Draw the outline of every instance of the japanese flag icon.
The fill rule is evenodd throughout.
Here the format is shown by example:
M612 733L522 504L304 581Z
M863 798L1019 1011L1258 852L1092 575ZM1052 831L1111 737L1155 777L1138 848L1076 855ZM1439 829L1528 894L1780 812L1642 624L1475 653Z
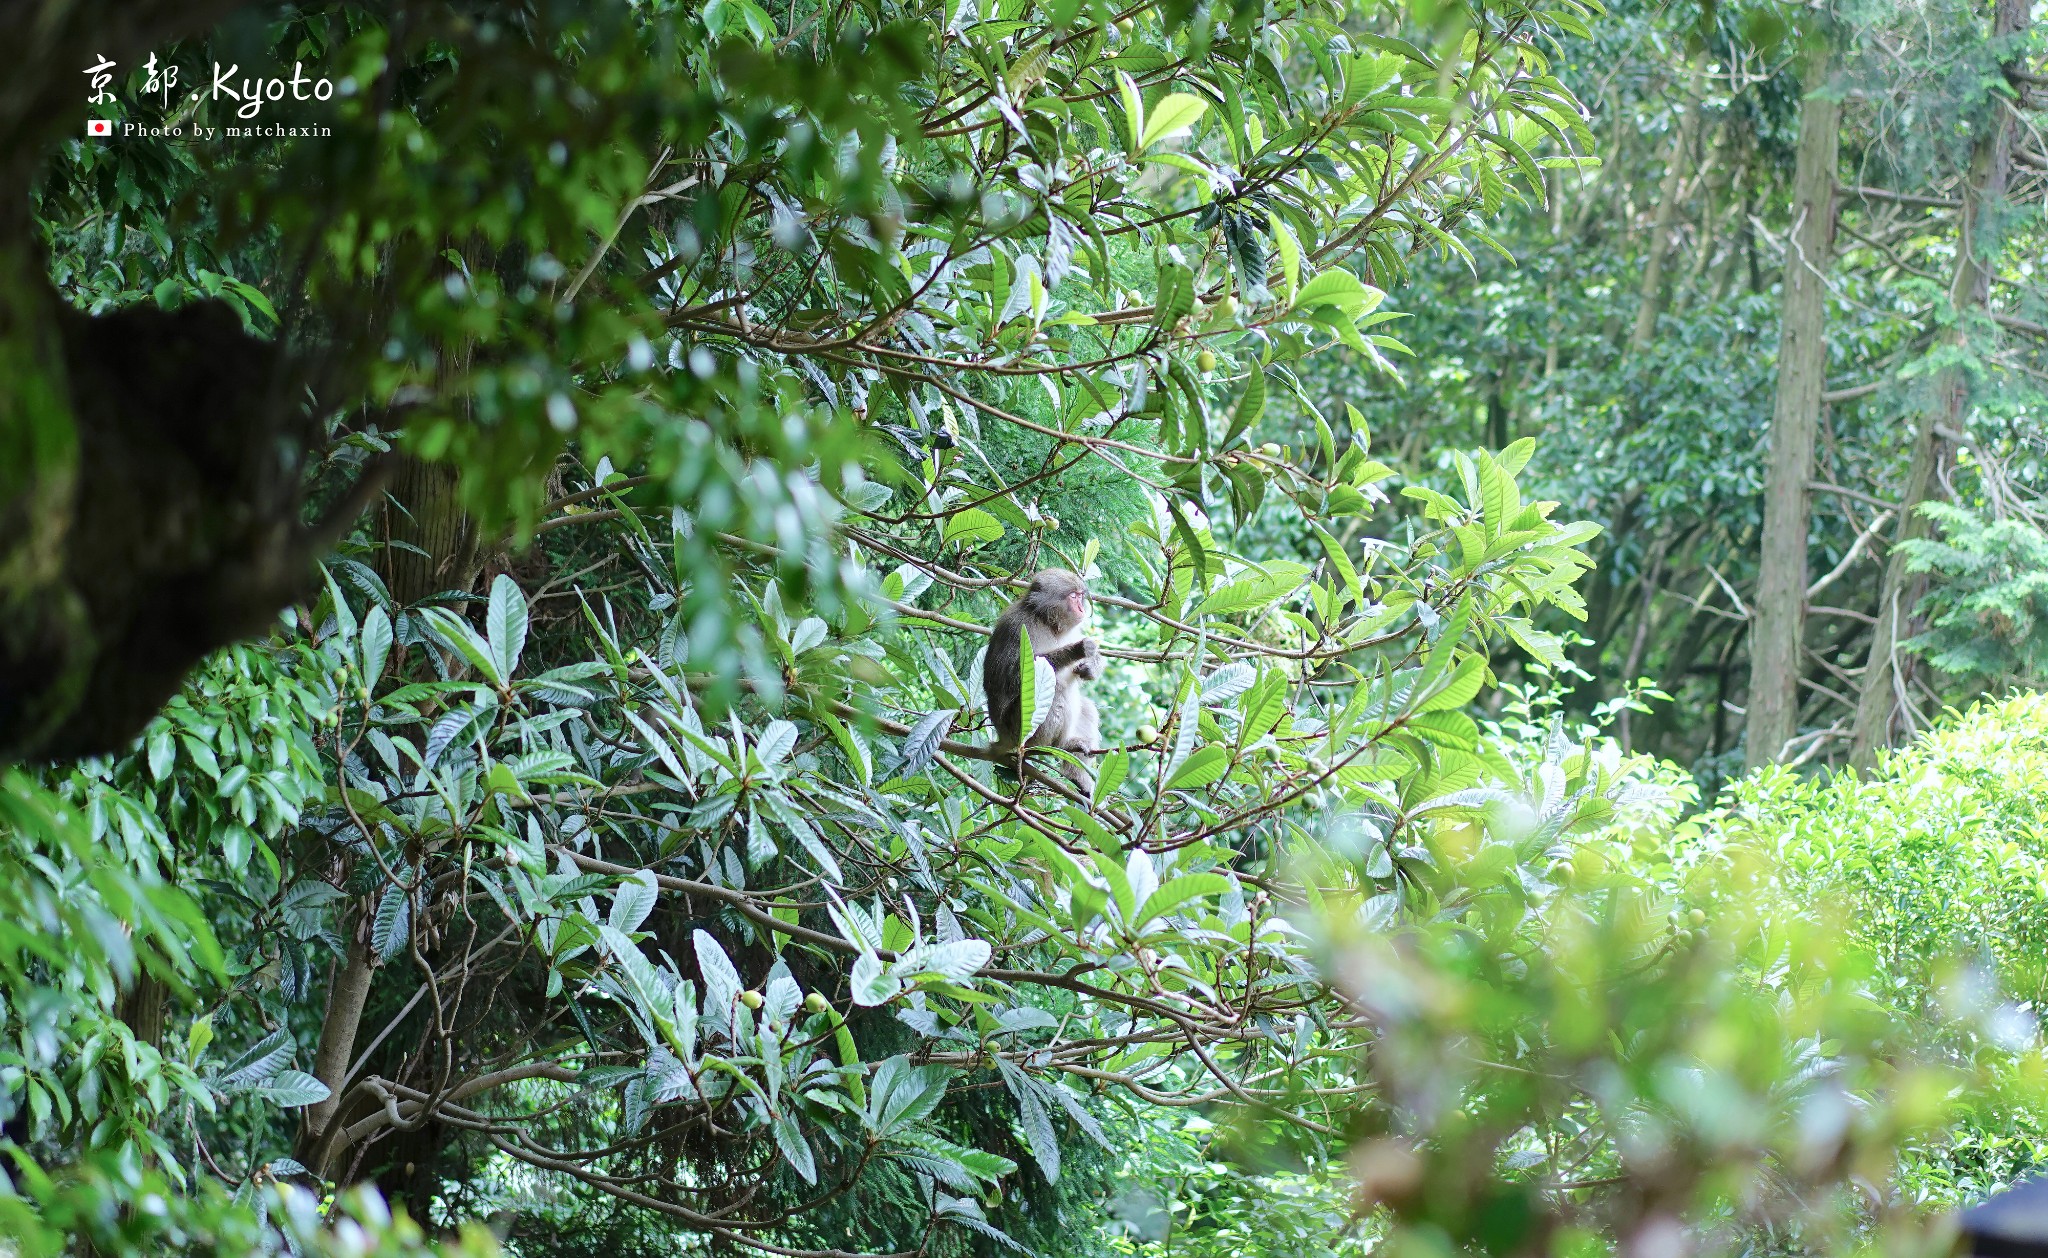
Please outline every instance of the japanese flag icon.
M114 124L111 120L99 119L88 120L86 133L89 137L104 138L111 138L114 134Z

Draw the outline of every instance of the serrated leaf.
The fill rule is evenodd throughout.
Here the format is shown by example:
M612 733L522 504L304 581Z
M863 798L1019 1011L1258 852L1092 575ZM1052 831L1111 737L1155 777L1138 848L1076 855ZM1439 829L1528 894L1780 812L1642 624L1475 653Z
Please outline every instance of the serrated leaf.
M615 890L606 921L611 927L624 933L630 933L638 929L652 911L658 901L659 889L653 871L641 870L622 881Z
M1476 696L1482 684L1486 669L1485 657L1475 654L1464 657L1437 691L1423 702L1418 710L1425 713L1460 707L1469 702Z
M1000 540L1004 533L1004 526L995 516L979 508L966 508L947 517L942 530L942 540L946 543L959 543L964 546Z
M1202 700L1205 705L1215 705L1225 703L1248 691L1258 676L1252 665L1243 661L1237 661L1218 669L1205 678L1202 685Z
M387 886L382 893L373 920L370 942L373 950L381 960L388 962L408 945L410 936L410 911L409 896L401 887Z
M902 775L913 775L923 770L933 763L958 713L956 709L942 709L923 715L904 737L902 747L903 762L898 772Z
M714 1016L728 1018L743 986L740 976L721 944L703 929L695 929L693 933L693 946L705 988L705 1010Z
M761 732L755 744L756 755L763 765L771 768L777 766L797 744L798 728L790 721L778 719L770 722Z
M920 950L913 969L908 958L896 967L899 971L918 974L937 974L950 980L962 980L970 977L987 964L992 954L991 946L982 940L968 939L933 945Z
M222 1070L218 1080L225 1087L245 1087L260 1083L274 1076L290 1062L296 1051L296 1042L288 1029L280 1028L256 1042Z
M816 1184L817 1176L814 1155L798 1124L795 1112L786 1109L772 1122L772 1130L777 1146L790 1166L808 1183Z
M903 987L901 980L890 974L877 954L864 950L855 960L849 977L849 993L855 1004L865 1007L873 1007L883 1004L900 993Z
M434 636L462 656L495 686L503 685L506 680L489 642L477 633L464 619L444 607L419 608L417 614L423 616Z
M161 782L169 775L175 763L175 742L170 730L160 728L151 734L147 741L147 763L153 780Z
M282 1107L293 1108L315 1103L330 1097L330 1089L316 1077L302 1071L289 1069L281 1071L264 1082L257 1090L258 1094Z

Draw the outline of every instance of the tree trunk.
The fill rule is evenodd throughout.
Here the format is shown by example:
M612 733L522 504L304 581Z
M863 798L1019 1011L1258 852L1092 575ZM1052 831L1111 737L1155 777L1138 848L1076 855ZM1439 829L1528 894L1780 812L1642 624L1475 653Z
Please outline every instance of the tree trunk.
M1797 730L1807 578L1809 491L1826 368L1825 305L1839 136L1839 103L1826 94L1831 32L1822 32L1806 60L1794 193L1794 228L1788 235L1784 272L1778 370L1766 484L1759 584L1755 600L1746 724L1746 762L1749 769L1778 761Z
M332 1169L321 1166L318 1150L324 1145L328 1126L336 1119L352 1060L364 1009L371 990L375 968L367 943L359 940L350 944L347 960L331 987L312 1073L329 1089L329 1097L305 1108L299 1144L300 1160L324 1177Z
M1564 185L1561 173L1554 168L1544 172L1549 203L1549 222L1553 256L1546 285L1547 322L1543 373L1545 380L1555 376L1559 363L1559 343L1562 331L1558 289L1560 274L1567 267L1567 255L1560 247L1564 231L1563 194Z
M138 973L131 987L122 995L118 1015L139 1042L161 1049L167 1022L169 989L163 980L147 973Z
M1631 355L1648 346L1653 337L1662 295L1662 274L1683 187L1685 167L1697 137L1704 91L1705 51L1696 53L1692 62L1686 98L1664 172L1641 281L1638 310L1628 348Z
M1878 751L1892 742L1909 676L1909 662L1899 659L1899 643L1909 635L1914 602L1901 544L1926 532L1918 508L1932 496L1945 450L1941 430L1962 431L1968 404L1968 382L1962 370L1949 366L1935 376L1930 403L1915 433L1912 463L1882 581L1877 617L1851 732L1850 765L1862 772L1873 767ZM2012 174L2014 117L2003 97L1990 95L1985 106L1989 114L1975 142L1959 228L1960 239L1950 297L1959 319L1949 341L1957 347L1965 343L1964 319L1987 304L1998 245L1995 206L2004 196ZM1999 0L1993 15L1992 41L2017 50L2030 23L2030 0Z
M301 412L298 369L275 345L250 337L225 303L205 300L171 311L142 304L91 317L70 308L53 288L30 206L43 157L62 138L79 134L87 109L77 70L101 53L120 64L214 23L241 0L53 0L11 24L18 70L0 83L0 758L55 760L123 750L174 691L192 665L219 646L262 631L284 607L312 588L313 564L361 504L350 494L322 526L305 529L299 458L315 435Z
M383 509L383 532L387 544L377 555L379 572L394 600L407 606L449 589L469 593L479 574L481 548L476 523L460 506L455 468L407 456L399 459ZM315 1076L330 1088L330 1098L305 1109L300 1139L300 1160L325 1178L339 1175L344 1168L327 1164L339 1147L329 1128L351 1120L351 1112L340 1109L366 1006L372 993L377 967L366 943L356 940L332 986L316 1052Z
M385 509L384 534L387 545L379 561L392 597L403 606L451 589L468 592L477 577L480 548L474 521L462 510L457 497L457 471L453 466L404 457L398 465Z

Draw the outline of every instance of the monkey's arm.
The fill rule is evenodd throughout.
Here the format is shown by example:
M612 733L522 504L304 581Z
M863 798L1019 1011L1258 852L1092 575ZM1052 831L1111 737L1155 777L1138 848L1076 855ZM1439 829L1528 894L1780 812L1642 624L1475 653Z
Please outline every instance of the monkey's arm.
M1102 667L1099 646L1091 639L1083 639L1040 656L1057 671L1063 672L1071 668L1084 680L1092 680L1101 675Z

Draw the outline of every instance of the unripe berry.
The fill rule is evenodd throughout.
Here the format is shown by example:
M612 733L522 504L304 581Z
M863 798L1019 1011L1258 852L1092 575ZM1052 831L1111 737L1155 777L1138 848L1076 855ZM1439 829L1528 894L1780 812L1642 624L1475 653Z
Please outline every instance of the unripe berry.
M1277 459L1283 456L1283 449L1278 443L1266 442L1259 447L1259 453L1268 458Z
M1199 352L1196 359L1198 370L1205 374L1213 371L1217 365L1217 357L1213 352L1205 349Z
M1151 724L1141 725L1137 731L1137 737L1141 743L1149 744L1157 741L1159 737L1159 730Z
M759 1010L764 1002L764 998L760 992L752 990L742 991L740 998L742 1003L750 1010Z
M829 1007L828 1003L821 993L814 991L805 996L804 1007L813 1014L820 1014L826 1012Z

